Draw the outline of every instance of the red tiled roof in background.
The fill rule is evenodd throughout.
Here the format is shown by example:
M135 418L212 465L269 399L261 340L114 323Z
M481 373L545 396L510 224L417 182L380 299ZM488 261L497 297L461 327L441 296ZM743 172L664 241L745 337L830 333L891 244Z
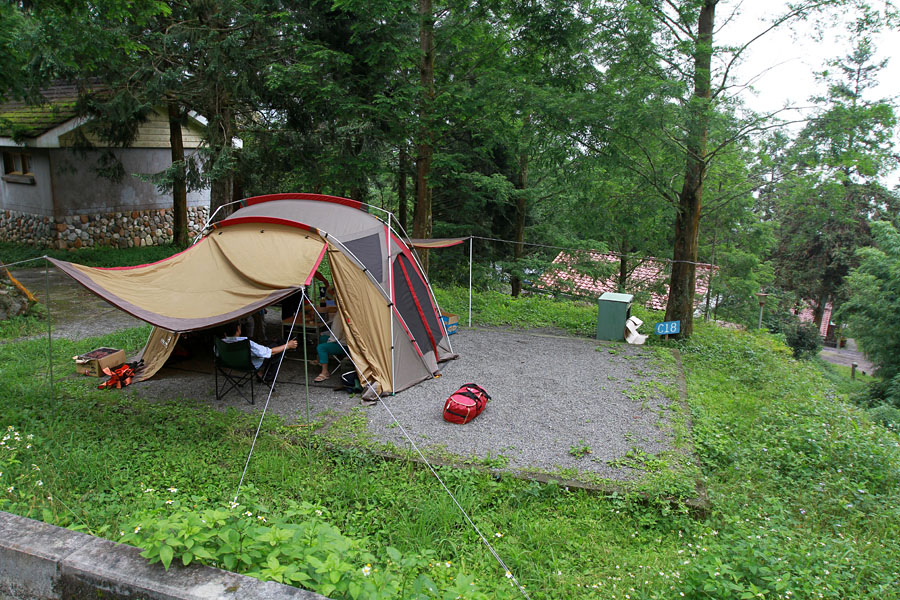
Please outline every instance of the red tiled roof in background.
M597 279L578 273L574 268L566 269L565 265L575 263L575 257L567 252L562 252L554 259L553 264L561 265L561 269L541 275L539 287L556 288L562 287L571 288L579 295L599 297L604 292L618 292L618 275L614 274L605 279ZM667 304L668 282L670 271L670 261L651 257L646 257L641 260L641 264L632 270L627 280L626 293L649 292L650 296L647 307L657 310L664 310ZM701 303L708 289L710 270L719 268L705 263L701 263L697 264L695 308ZM619 263L619 255L608 253L588 252L590 260L600 262ZM661 283L663 287L661 293L659 288Z
M831 302L827 302L824 308L821 322L819 328L819 332L822 337L826 337L833 311L833 306ZM807 301L804 306L804 307L797 315L801 322L814 323L814 309L809 301Z

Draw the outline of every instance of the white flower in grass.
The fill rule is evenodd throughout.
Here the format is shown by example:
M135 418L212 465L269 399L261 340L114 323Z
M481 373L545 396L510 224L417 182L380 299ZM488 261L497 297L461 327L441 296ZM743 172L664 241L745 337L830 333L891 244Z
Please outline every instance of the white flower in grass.
M247 511L243 513L243 514L248 517L252 517L253 515L254 514L250 511Z
M124 531L120 531L120 536L124 536L125 534L125 532Z
M170 499L168 500L166 500L165 503L166 505L170 505L174 503L174 501Z
M37 486L43 486L43 484L42 480L37 480L36 483Z
M10 486L7 488L7 492L12 493L14 490L14 486Z
M317 509L316 508L315 513L318 516L322 516L323 512L321 510Z
M229 503L229 507L232 509L237 508L239 505L239 503L235 501L233 501Z
M136 528L135 526L134 532L135 534L140 532L141 530L141 526L137 526Z
M446 568L450 568L451 566L451 562L447 561L446 563L445 561L445 566Z
M500 532L496 532L494 535L494 537L498 538L502 538L504 535L504 534Z
M34 435L32 434L28 434L26 437L27 440L32 440L34 437Z
M260 515L258 515L257 518L259 521L266 522L266 518L264 516Z
M40 467L37 465L33 463L31 465L33 470L36 471L40 471Z
M367 564L362 568L362 572L363 576L369 576L371 573L371 564Z
M512 573L510 571L506 571L505 576L507 577L505 578L511 579L512 577Z
M144 488L144 493L151 493L155 491L155 489L153 488L146 488L145 490Z
M169 486L168 491L172 493L177 493L178 491L178 489L174 487L170 487Z
M32 444L28 443L30 444L26 444L25 448L27 449L31 449L32 448Z

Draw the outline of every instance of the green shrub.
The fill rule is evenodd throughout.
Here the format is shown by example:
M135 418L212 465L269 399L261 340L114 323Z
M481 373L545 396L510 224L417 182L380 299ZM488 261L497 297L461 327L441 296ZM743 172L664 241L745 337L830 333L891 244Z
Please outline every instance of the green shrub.
M120 533L120 541L143 548L142 556L152 563L160 562L167 571L174 562L186 565L198 562L257 578L305 588L335 599L371 600L409 597L409 586L420 599L438 598L438 588L448 597L481 600L488 598L475 586L473 578L459 572L454 579L448 573L440 585L423 572L410 581L412 575L430 565L427 556L404 556L390 545L382 549L381 560L365 549L363 543L345 536L325 519L325 511L307 502L288 501L288 509L282 514L273 514L260 505L243 506L233 501L228 507L201 510L193 507L196 497L183 504L175 487L160 492L169 497L165 500L160 499L155 509L145 512Z
M888 428L896 431L900 431L900 409L888 404L884 404L871 409L869 413L872 420L881 424Z
M807 359L815 357L822 348L822 341L816 326L810 323L798 323L792 325L786 326L783 331L785 337L785 341L792 350L794 357L798 359Z

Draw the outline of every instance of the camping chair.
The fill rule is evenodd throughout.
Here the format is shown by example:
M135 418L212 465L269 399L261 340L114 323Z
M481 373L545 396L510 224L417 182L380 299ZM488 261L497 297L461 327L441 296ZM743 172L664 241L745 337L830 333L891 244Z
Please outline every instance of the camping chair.
M214 338L215 354L216 399L220 400L232 390L236 390L240 395L252 405L255 404L254 385L257 369L252 365L249 339L231 342L226 342L218 338ZM250 398L248 399L242 387L250 380ZM219 384L219 373L224 377L221 390Z

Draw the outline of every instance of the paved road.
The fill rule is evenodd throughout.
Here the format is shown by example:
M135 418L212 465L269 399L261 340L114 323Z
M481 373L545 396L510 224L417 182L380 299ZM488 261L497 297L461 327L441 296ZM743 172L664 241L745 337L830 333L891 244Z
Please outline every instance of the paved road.
M858 370L867 375L871 375L874 370L874 366L864 354L858 350L855 340L849 338L845 347L840 349L834 348L823 348L818 356L828 362L839 365L850 366L855 362L858 366Z
M53 323L53 336L75 340L102 335L123 329L139 326L145 324L108 303L82 286L58 269L52 267L47 270L39 268L16 270L11 274L35 295L38 301L48 306Z

